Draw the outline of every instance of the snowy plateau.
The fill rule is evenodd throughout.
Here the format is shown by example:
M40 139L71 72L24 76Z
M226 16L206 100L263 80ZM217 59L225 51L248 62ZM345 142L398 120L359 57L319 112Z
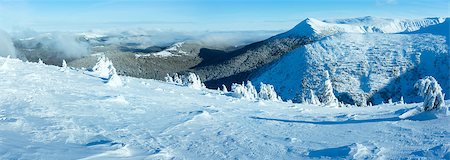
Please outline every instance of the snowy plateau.
M113 61L102 54L92 69L72 67L64 61L62 67L37 63L11 58L0 57L0 159L209 159L418 159L450 159L450 91L449 18L432 18L412 20L400 20L363 17L350 19L327 20L323 21L308 18L292 29L268 39L308 39L308 44L301 45L251 74L250 81L232 85L229 92L227 86L217 89L207 89L199 76L192 73L188 76L169 73L164 81L123 76L113 67ZM156 58L182 58L190 51L183 48L186 43L178 42L171 46L157 51ZM144 60L152 57L145 54L132 55L132 60ZM101 37L101 34L92 34L87 37ZM8 48L15 48L11 42Z

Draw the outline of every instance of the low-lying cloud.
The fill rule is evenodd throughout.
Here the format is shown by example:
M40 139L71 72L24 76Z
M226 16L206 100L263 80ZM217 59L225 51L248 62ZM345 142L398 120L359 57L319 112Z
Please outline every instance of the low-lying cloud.
M12 40L8 33L7 33L4 31L0 30L0 56L5 57L9 55L13 57L16 57L16 51Z
M73 33L58 32L46 33L41 33L30 31L23 31L15 35L14 39L17 49L21 55L20 57L24 57L24 59L32 61L36 61L40 59L49 64L60 64L62 60L70 60L77 59L89 55L89 44L85 42L77 35Z

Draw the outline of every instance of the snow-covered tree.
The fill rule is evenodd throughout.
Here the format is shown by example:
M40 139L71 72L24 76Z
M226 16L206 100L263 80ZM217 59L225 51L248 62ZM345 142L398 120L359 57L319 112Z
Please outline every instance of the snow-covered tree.
M67 64L65 60L63 60L62 63L62 68L67 68Z
M402 95L398 103L399 104L405 104L403 96Z
M251 81L247 81L247 83L238 84L234 83L233 84L232 83L231 90L235 96L241 98L251 100L258 100L258 99L262 100L281 101L281 97L278 96L273 86L269 84L260 83L260 89L259 93L253 85ZM222 86L226 88L224 90L227 88L224 86Z
M333 88L332 85L328 71L325 71L324 74L325 79L323 87L322 99L322 103L328 106L339 106L339 104L338 100L335 96L333 92Z
M173 82L176 84L183 85L183 80L181 76L180 76L176 73L175 73L173 78Z
M196 74L192 73L188 73L188 75L179 75L176 73L172 76L171 77L168 73L164 80L169 83L171 83L183 86L187 86L192 88L197 89L205 88L205 86L202 82L200 78Z
M102 78L109 78L110 74L110 66L112 66L112 62L105 56L103 55L97 59L97 62L92 69L93 72L98 76Z
M250 100L256 100L258 96L255 88L251 83L249 80L245 86L244 82L241 84L239 84L233 83L231 89L232 87L232 92L234 93L236 97L242 98Z
M174 83L174 81L173 77L168 74L166 74L165 81L168 83Z
M112 64L111 62L111 65L109 67L110 70L107 82L108 85L114 87L122 86L123 85L122 81L120 77L117 73L116 70Z
M123 84L121 79L112 63L106 56L103 55L97 59L97 62L92 69L92 72L94 72L96 76L107 80L107 85L115 87L120 86ZM67 68L67 65L64 60L63 62L63 66L65 65Z
M260 85L260 90L258 94L259 98L260 99L264 100L277 101L281 101L281 97L278 96L275 90L273 85L267 84L265 84L261 82Z
M2 70L6 70L10 67L8 67L8 62L10 58L10 55L8 55L5 60L1 67L0 68Z
M44 64L44 61L43 63L42 59L39 58L38 60L38 64Z
M393 101L391 97L389 100L388 98L388 104L393 104Z
M257 99L258 97L258 93L256 89L252 84L251 81L247 81L246 87L249 94L250 95L253 97L250 99Z
M62 61L62 67L61 65L60 71L66 72L67 70L67 64L65 60Z
M195 89L200 89L205 88L205 86L202 82L198 75L197 75L193 73L189 73L187 77L186 81L185 81L187 86Z
M418 89L418 94L424 98L423 106L422 106L424 111L438 110L439 109L445 106L444 103L444 94L442 93L442 89L434 77L430 76L428 76L424 78L417 81L414 87Z
M306 97L304 98L304 102L308 103L309 104L320 104L320 102L318 98L315 94L313 90L310 89L308 93L307 91Z
M223 93L224 92L228 92L228 89L227 88L223 83L222 88Z

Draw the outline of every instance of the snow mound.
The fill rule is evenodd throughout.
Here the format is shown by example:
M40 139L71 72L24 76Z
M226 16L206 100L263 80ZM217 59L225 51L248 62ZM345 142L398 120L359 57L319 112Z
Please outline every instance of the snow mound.
M430 159L450 159L450 143L446 144L442 144L426 150L413 152L412 155L414 155L420 157L427 157Z
M320 150L312 151L310 151L308 155L312 158L329 158L338 159L342 158L347 159L373 159L382 158L378 155L382 150L382 148L379 148L374 145L370 143L365 144L355 143L350 145L334 148L328 148Z

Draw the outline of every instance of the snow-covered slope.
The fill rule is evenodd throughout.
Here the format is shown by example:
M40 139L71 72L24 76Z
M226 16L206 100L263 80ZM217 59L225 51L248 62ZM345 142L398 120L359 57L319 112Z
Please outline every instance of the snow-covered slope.
M279 35L275 36L275 38L289 37L306 37L321 38L327 36L333 35L339 33L399 33L412 32L433 25L439 24L444 22L445 18L431 18L410 20L388 19L372 17L368 16L368 17L355 18L349 19L344 19L328 20L322 21L312 18L307 18L292 29L286 32Z
M187 53L187 52L182 50L182 45L183 47L184 42L179 42L172 45L166 49L165 49L162 51L154 53L146 54L138 54L134 55L138 58L141 57L153 56L162 57L179 56L182 55L186 55Z
M281 58L275 63L261 70L252 77L252 81L272 84L284 99L293 99L299 101L312 89L320 95L323 81L323 71L330 71L335 92L341 101L352 104L365 105L367 101L376 104L386 102L390 99L398 100L403 96L407 102L417 102L418 98L413 88L414 82L426 76L435 76L446 93L450 93L450 56L448 42L448 22L441 18L434 18L419 20L405 20L377 19L370 17L359 19L336 20L333 24L311 19L307 19L288 32L275 36L279 37L301 33L304 36L318 36L322 38L313 43L300 47ZM450 99L450 94L447 94L446 99Z
M397 117L409 109L421 104L397 105L386 105L362 108L326 108L310 105L263 101L250 101L233 98L222 92L211 90L200 90L164 83L160 81L123 77L124 85L120 87L110 87L102 79L85 74L80 71L33 63L27 63L16 60L0 58L0 151L0 159L109 159L113 158L128 159L304 159L308 158L387 159L412 158L446 159L450 157L449 149L450 143L450 128L448 124L450 117L428 117L416 120L401 120Z

